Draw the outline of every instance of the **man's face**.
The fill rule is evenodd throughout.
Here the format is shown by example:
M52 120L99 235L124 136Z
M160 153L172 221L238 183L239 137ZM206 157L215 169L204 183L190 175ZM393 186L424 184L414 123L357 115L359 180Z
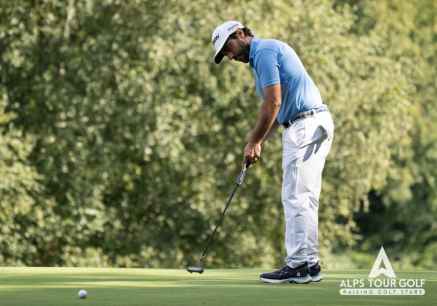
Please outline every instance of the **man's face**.
M230 36L224 46L222 50L223 54L231 60L239 61L244 63L248 63L249 61L250 44L247 40L242 31L238 31Z

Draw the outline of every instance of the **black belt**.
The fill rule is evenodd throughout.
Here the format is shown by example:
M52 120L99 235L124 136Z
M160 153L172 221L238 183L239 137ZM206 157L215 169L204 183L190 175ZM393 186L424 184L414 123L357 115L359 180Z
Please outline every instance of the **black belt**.
M328 111L328 109L324 107L325 108L320 108L314 109L307 111L298 113L293 119L283 123L282 125L284 128L288 128L289 127L294 123L299 120L302 119L313 116L318 113Z

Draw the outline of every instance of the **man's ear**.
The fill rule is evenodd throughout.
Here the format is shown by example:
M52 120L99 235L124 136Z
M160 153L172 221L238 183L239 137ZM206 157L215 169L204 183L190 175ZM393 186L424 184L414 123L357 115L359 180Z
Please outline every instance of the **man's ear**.
M243 32L242 29L238 29L235 31L235 36L236 34L237 38L244 38L245 36L244 30Z

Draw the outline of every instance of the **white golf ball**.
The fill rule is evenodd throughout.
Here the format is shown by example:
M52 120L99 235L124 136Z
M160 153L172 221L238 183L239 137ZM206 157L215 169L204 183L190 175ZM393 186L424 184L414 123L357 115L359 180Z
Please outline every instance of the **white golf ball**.
M82 291L81 289L78 293L79 298L81 299L85 299L87 296L87 291L82 289Z

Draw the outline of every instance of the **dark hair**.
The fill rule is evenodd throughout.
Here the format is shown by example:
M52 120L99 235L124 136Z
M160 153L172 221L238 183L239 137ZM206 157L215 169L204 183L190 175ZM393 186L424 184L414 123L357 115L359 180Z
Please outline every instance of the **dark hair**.
M245 35L247 36L254 37L254 35L251 30L247 27L245 27L242 29Z

